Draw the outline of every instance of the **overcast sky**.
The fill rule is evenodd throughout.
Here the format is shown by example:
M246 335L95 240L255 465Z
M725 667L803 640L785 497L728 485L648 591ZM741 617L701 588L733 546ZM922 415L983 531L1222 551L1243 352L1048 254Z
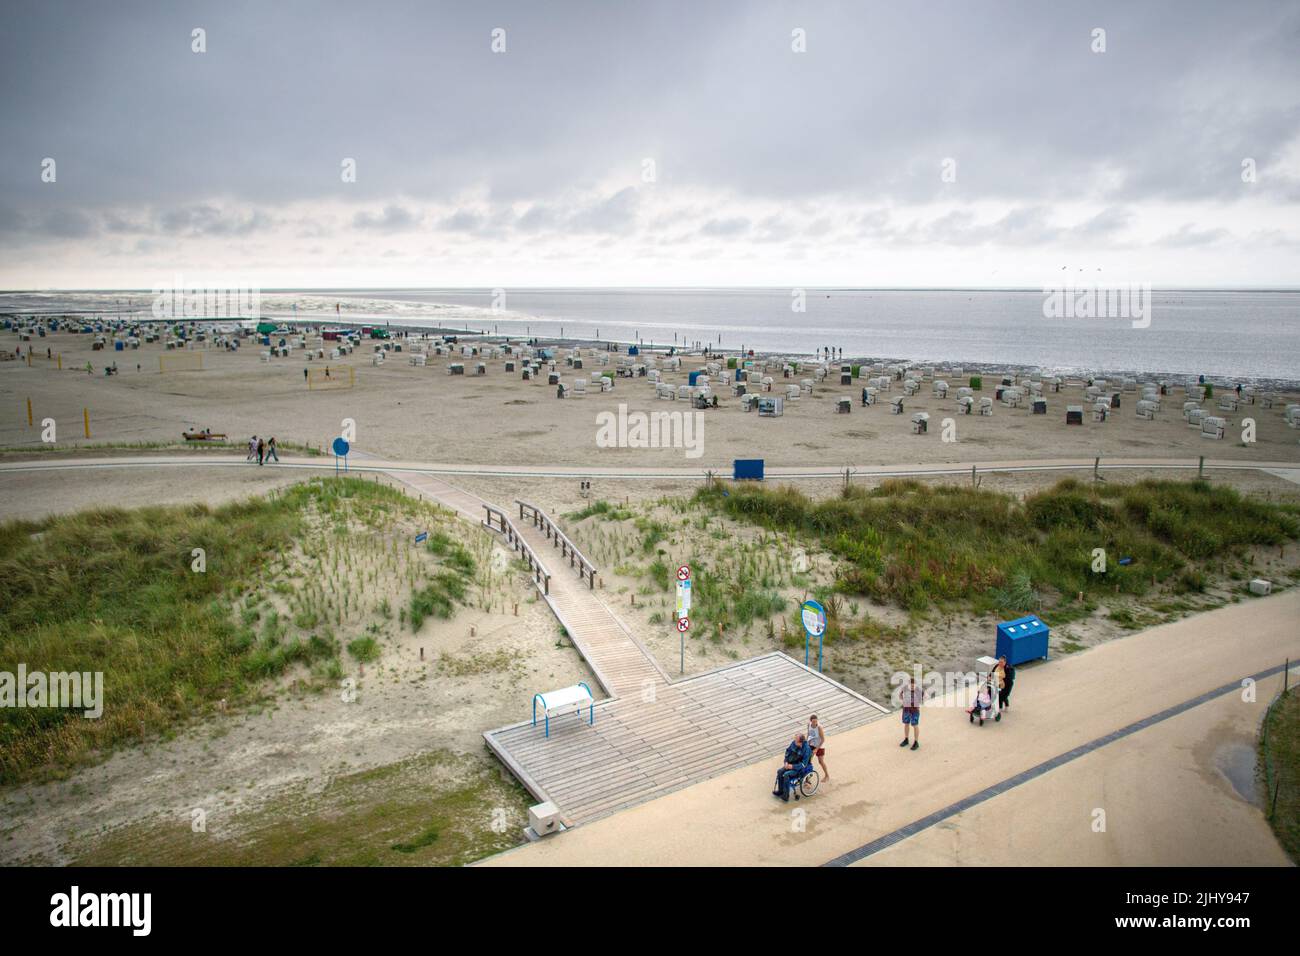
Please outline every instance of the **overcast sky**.
M1041 286L1066 270L1166 286L1300 286L1300 2L987 3L983 2L526 2L9 2L0 42L0 287L136 288L219 275L257 286L814 285ZM343 161L355 160L356 182L343 182ZM195 28L205 30L206 52L193 52ZM55 182L42 181L44 160L53 158ZM496 29L504 30L504 52L492 51Z

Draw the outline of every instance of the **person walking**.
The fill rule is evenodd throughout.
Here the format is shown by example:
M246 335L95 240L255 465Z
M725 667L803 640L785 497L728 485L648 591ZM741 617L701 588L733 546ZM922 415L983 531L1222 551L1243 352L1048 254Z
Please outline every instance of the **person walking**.
M255 435L250 438L248 448L248 454L245 461L251 461L257 456L258 439L256 435Z
M1009 709L1011 694L1015 679L1015 667L1007 662L1005 656L999 658L998 666L1002 673L1002 680L999 686L999 710Z
M259 466L264 465L265 449L265 444L264 440L259 439L256 450L257 456L257 462Z
M272 436L267 443L266 456L268 462L273 458L278 464L279 462L276 440L274 436Z
M825 752L825 744L827 737L823 727L819 723L817 716L813 714L809 719L806 735L809 744L821 768L823 780L830 783L830 776L824 760Z
M907 747L909 743L909 727L912 737L910 749L914 751L919 749L919 720L921 703L923 695L921 688L917 686L915 676L910 676L908 686L903 688L901 697L902 711L902 720L904 727L904 737L899 747Z

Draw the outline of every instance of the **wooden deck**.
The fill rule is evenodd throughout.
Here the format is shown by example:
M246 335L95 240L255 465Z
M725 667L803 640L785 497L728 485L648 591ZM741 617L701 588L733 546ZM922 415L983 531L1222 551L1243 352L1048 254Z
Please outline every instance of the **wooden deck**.
M552 719L549 739L531 720L483 733L488 746L539 801L553 801L572 825L584 823L693 783L760 760L777 760L795 732L816 712L830 736L884 716L889 711L784 654L773 653L673 682L593 587L594 569L584 556L577 562L566 552L572 546L549 518L519 521L509 530L527 543L548 576L548 587L541 593L610 698L596 702L594 725L572 714ZM392 478L478 522L483 520L485 501L432 476L392 472Z
M889 711L781 653L772 653L635 694L596 703L594 725L572 714L552 719L549 739L531 720L483 734L488 745L538 800L552 800L572 825L585 823L698 781L762 760L777 761L795 732L805 728L809 715L816 713L830 736L887 715Z

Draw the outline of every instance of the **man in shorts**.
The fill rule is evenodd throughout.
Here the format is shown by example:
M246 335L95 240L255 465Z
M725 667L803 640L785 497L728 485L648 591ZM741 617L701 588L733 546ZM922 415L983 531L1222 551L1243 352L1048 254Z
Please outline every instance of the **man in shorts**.
M919 715L922 698L922 689L916 685L915 677L911 676L908 686L904 687L901 692L902 720L904 727L904 737L899 746L907 747L909 743L909 727L912 735L911 746L912 751L919 749Z
M806 733L806 738L821 768L822 777L827 783L831 780L824 760L825 752L826 733L819 723L815 714L810 717Z

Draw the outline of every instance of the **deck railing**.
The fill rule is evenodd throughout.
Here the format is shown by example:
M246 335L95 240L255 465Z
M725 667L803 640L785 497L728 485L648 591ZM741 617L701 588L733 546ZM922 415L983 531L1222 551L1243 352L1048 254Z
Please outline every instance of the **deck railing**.
M561 555L569 559L570 566L578 572L579 577L587 582L590 588L594 590L594 583L597 572L596 567L541 508L518 499L516 503L519 507L520 520L531 520L535 527L544 532L555 548L561 551Z
M483 524L491 530L500 532L505 538L507 542L516 552L521 554L537 584L544 594L549 595L550 573L504 512L485 503L484 507L487 514Z

